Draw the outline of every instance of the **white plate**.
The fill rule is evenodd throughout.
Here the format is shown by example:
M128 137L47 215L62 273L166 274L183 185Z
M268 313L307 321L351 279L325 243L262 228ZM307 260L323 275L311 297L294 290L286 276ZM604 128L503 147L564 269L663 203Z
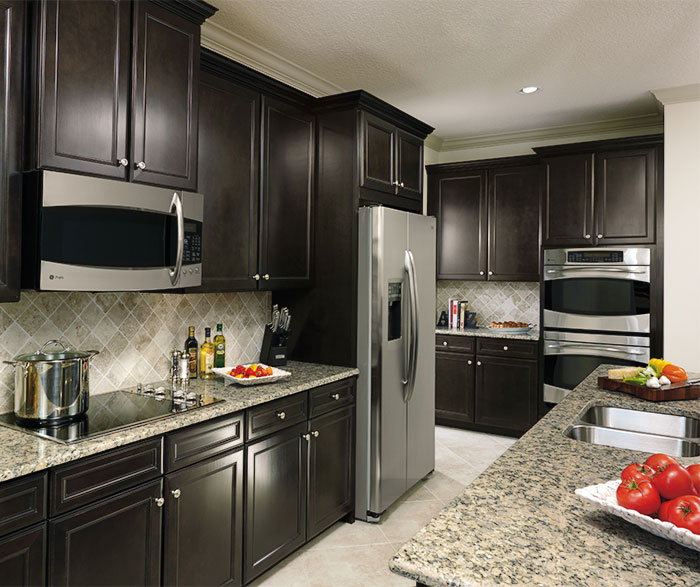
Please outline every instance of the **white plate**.
M536 326L532 324L526 327L512 328L500 328L488 326L487 327L490 331L494 332L498 332L512 334L523 334L528 332Z
M216 374L223 377L227 382L245 386L249 386L267 383L271 383L291 376L290 372L274 367L272 367L273 371L273 374L268 376L245 379L233 377L227 373L233 369L238 365L232 367L214 368L211 370ZM266 369L267 365L257 363ZM254 363L250 363L242 366L247 367Z
M665 522L617 505L616 491L621 481L614 480L607 482L575 490L575 493L587 501L606 511L650 532L658 536L675 542L689 548L700 551L700 535L695 534L686 529L677 527L669 522Z

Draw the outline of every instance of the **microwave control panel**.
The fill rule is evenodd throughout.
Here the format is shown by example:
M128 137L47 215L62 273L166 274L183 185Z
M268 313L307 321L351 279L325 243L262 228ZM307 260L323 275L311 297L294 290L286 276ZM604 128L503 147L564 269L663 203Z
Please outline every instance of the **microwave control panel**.
M201 263L201 225L186 223L185 226L184 245L183 264L196 264Z

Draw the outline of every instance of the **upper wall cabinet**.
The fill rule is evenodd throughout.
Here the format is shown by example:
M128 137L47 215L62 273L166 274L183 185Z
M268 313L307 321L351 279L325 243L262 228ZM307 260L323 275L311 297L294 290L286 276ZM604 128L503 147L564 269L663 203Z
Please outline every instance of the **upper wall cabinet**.
M197 118L200 24L216 10L204 2L196 0L185 2L106 0L60 0L39 2L34 23L34 126L35 144L33 165L38 168L49 168L191 190L197 188Z
M0 54L3 58L0 67L0 155L0 231L2 237L0 241L0 301L19 301L20 275L21 178L23 141L23 100L22 83L25 11L26 5L23 0L0 0Z
M657 211L662 203L662 137L653 136L540 148L534 150L544 156L542 163L544 179L542 188L543 196L542 223L544 246L576 246L632 244L653 244L656 240Z
M434 165L428 167L428 213L437 217L437 278L453 280L533 281L539 280L539 193L540 173L534 157L529 156L520 158Z

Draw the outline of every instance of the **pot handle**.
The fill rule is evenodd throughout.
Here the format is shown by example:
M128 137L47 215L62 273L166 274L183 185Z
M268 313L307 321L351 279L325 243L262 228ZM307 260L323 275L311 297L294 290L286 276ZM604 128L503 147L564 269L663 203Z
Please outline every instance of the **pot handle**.
M89 350L85 351L82 351L90 355L88 358L89 359L100 353L100 351L96 350Z
M65 351L69 351L71 347L67 347L65 343L59 339L52 339L43 344L40 349L35 353L38 354L42 354L45 348L50 345L60 345L64 350Z

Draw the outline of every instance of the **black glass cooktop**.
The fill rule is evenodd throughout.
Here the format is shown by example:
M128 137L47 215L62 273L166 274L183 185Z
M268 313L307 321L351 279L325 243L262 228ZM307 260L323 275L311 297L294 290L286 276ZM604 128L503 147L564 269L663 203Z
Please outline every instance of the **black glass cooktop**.
M13 412L0 414L0 424L18 430L63 443L70 443L106 434L121 429L127 428L213 404L223 400L214 397L192 393L179 392L161 387L156 390L151 386L146 386L147 393L120 391L90 396L88 412L81 419L56 426L47 426L37 427L24 425L18 422Z

